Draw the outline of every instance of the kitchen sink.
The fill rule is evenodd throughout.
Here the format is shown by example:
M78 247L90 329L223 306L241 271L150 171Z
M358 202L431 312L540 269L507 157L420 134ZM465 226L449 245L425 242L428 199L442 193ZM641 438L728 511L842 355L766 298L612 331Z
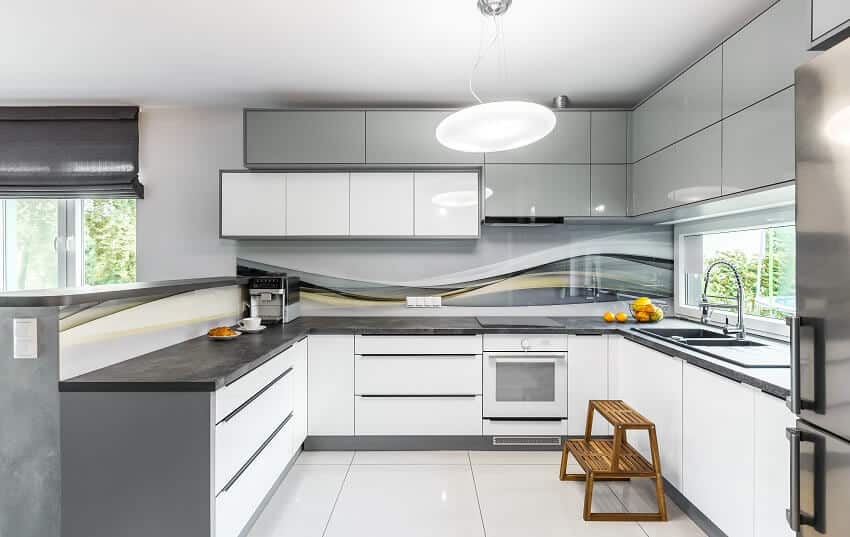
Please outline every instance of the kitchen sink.
M750 340L739 340L732 337L724 336L724 339L709 339L687 338L683 339L682 342L689 345L712 347L758 347L765 346L765 344Z
M634 330L649 335L654 335L659 337L679 340L686 339L728 339L731 337L722 333L700 328L659 328L657 329L642 328Z

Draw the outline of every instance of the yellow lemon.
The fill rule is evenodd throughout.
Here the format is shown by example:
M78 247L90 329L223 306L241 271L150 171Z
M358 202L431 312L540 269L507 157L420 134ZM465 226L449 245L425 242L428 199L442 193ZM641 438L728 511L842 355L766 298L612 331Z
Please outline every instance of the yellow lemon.
M615 316L616 321L620 322L621 323L625 323L628 319L628 317L626 313L621 311L622 312L617 312Z
M634 306L640 306L651 305L652 303L651 299L647 297L640 297L636 299L635 299L632 304Z
M609 323L615 321L615 316L612 312L608 311L605 311L602 316L604 321Z

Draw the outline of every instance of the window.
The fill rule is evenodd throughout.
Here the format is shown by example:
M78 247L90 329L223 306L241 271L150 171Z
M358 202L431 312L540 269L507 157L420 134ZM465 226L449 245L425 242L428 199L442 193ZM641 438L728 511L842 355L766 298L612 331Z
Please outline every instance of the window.
M135 281L136 202L132 199L66 200L9 199L0 201L0 290L19 290L130 282Z

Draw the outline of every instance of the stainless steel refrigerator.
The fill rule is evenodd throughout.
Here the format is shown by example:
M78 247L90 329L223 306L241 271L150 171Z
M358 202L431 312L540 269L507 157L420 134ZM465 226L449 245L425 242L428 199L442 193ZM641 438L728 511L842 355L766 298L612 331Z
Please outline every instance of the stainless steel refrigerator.
M804 536L850 537L850 39L824 53L796 70L796 148L797 170L796 192L797 274L797 316L791 322L792 356L792 388L788 406L798 415L796 427L786 431L790 441L791 473L790 507L787 513L789 525Z

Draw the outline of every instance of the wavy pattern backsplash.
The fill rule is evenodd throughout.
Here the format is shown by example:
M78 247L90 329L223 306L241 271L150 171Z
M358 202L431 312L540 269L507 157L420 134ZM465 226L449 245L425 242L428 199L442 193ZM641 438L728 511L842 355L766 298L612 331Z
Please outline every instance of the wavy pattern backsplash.
M662 298L673 296L672 236L670 229L650 226L573 225L538 227L485 227L479 241L319 241L243 242L238 245L242 269L279 270L302 277L302 306L308 314L336 313L366 308L402 306L406 296L443 296L443 305L469 308L559 306L618 301L638 294Z

